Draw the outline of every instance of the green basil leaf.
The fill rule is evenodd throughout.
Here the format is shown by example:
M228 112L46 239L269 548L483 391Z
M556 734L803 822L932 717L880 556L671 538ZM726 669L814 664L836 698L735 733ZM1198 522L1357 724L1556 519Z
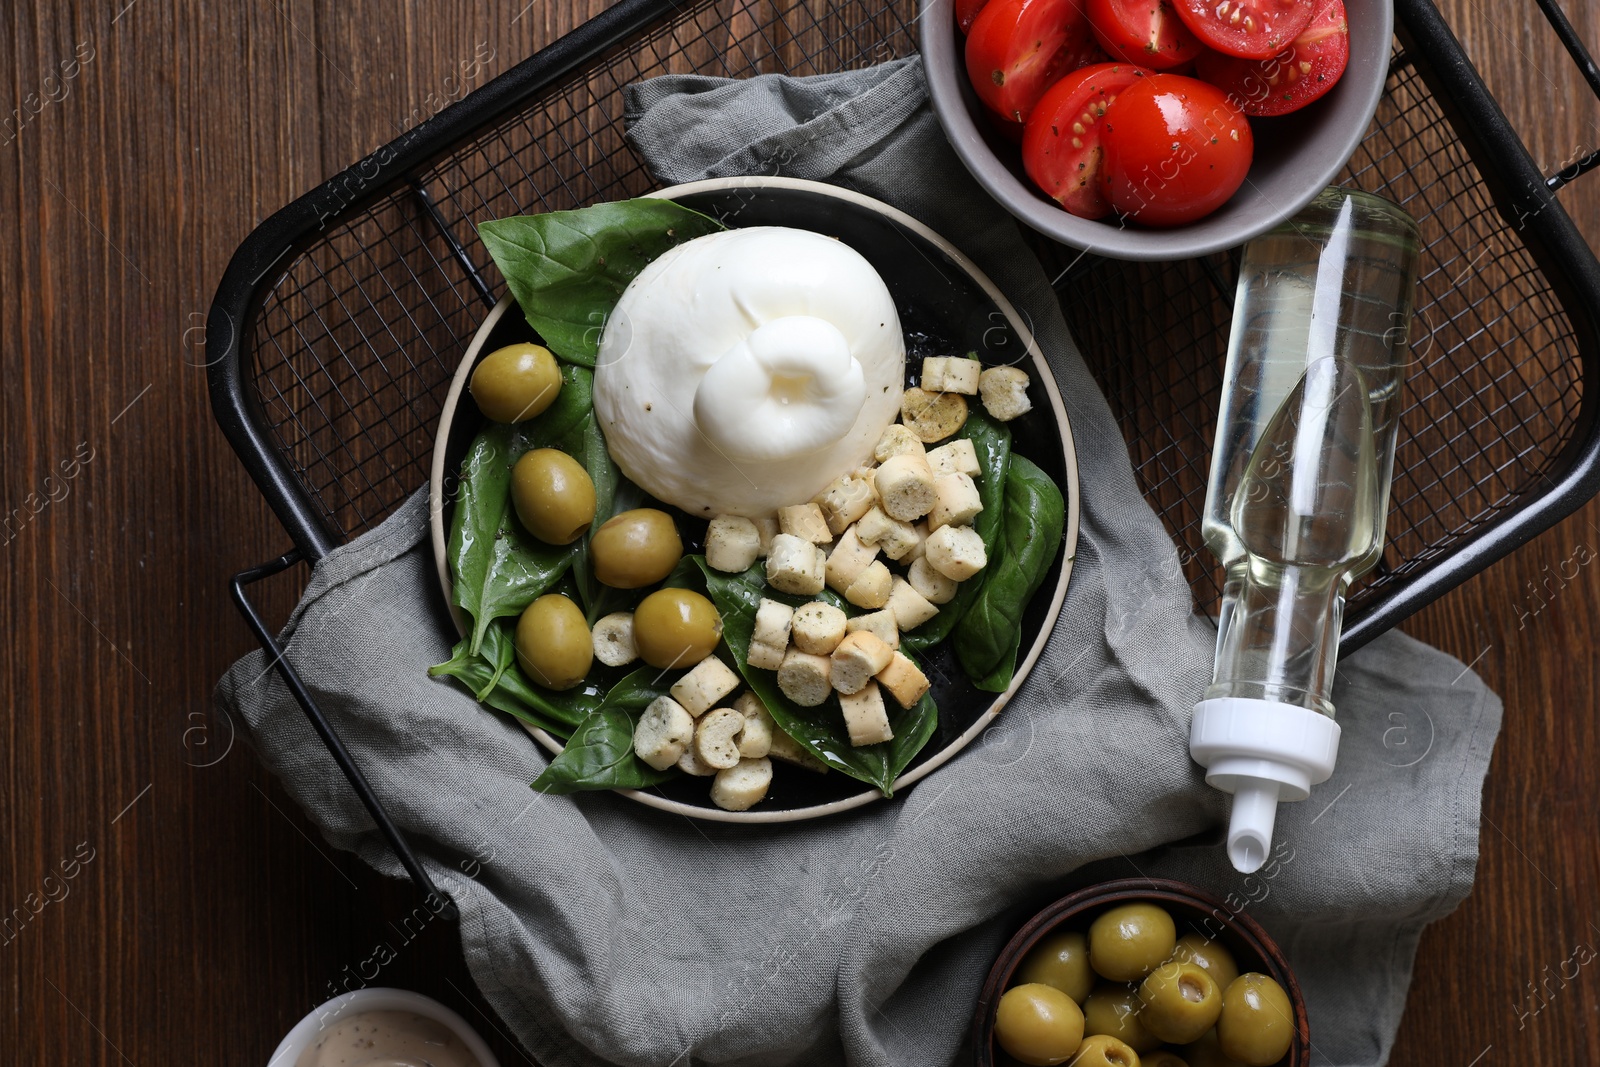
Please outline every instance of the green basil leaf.
M563 749L531 785L541 792L560 795L579 791L624 788L642 788L655 785L678 774L674 767L659 772L638 758L633 749L633 732L640 714L655 699L668 691L658 671L646 668L631 673L612 687L595 711L581 722Z
M593 367L604 322L629 282L652 261L677 244L726 228L714 220L668 200L647 198L600 204L580 209L486 221L478 226L480 235L529 322L553 353L568 361Z
M893 740L861 747L851 745L836 695L819 707L805 708L791 702L777 685L775 672L749 667L747 658L756 612L763 596L797 607L814 599L824 599L844 609L844 602L827 590L819 598L786 596L766 586L764 562L759 561L743 574L729 574L711 569L701 556L692 556L707 593L723 617L723 638L741 676L766 706L781 729L827 765L892 795L893 781L933 734L937 721L937 707L930 694L911 709L900 709L891 697L886 699ZM676 579L689 584L681 567L668 581Z
M973 410L956 438L964 437L972 441L982 471L975 480L985 509L974 519L973 527L983 539L990 564L983 572L961 584L956 595L933 619L902 637L902 651L921 653L944 641L978 598L1001 547L1000 532L1003 520L1007 475L1011 462L1011 434L1005 424L992 420L980 411Z
M1062 492L1042 470L1023 456L1013 457L1005 485L1004 520L999 551L992 551L982 589L952 632L957 658L978 689L1003 693L1011 684L1022 636L1021 619L1028 603L1042 583L1060 547L1063 534L1065 506Z

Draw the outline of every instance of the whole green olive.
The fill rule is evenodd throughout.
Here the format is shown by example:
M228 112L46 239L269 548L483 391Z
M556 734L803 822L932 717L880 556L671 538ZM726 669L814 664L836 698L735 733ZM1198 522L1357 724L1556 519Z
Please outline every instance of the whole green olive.
M1003 1049L1016 1060L1034 1067L1046 1067L1066 1062L1078 1049L1083 1039L1083 1015L1076 1001L1053 987L1038 983L1028 983L1011 988L1003 994L997 1008L994 1034Z
M1146 1029L1162 1041L1178 1044L1194 1041L1216 1024L1222 1005L1222 993L1208 973L1197 964L1174 961L1165 962L1144 979L1139 988L1140 1020Z
M517 343L498 349L482 359L472 373L470 387L473 398L486 417L495 422L513 423L530 419L542 413L554 402L562 386L560 370L554 357L547 348L529 343Z
M1121 982L1138 981L1171 956L1176 942L1176 928L1171 916L1159 906L1144 902L1136 902L1111 908L1096 918L1090 927L1088 940L1091 965L1096 972L1109 980Z
M1221 992L1240 974L1237 965L1228 949L1217 941L1208 939L1197 933L1192 932L1179 937L1171 958L1176 961L1193 963L1205 970L1211 977Z
M523 454L512 468L511 492L515 511L523 526L539 540L551 545L565 545L577 540L588 530L594 519L597 505L595 487L586 469L569 455L553 448L539 448Z
M721 617L709 598L690 590L670 588L658 590L646 597L633 612L634 646L646 664L660 669L691 667L711 654L720 640L723 630Z
M591 667L593 658L592 637L583 613L572 600L559 594L547 594L538 598L523 611L517 623L514 641L518 663L534 682L549 689L560 690L572 688L582 682Z
M1109 1035L1093 1035L1085 1038L1071 1062L1070 1067L1140 1067L1145 1062L1139 1053L1122 1041Z
M590 560L594 576L605 585L623 589L641 588L663 580L675 567L683 555L683 545L670 516L657 509L644 508L623 512L609 519L596 530L589 544Z
M1094 985L1095 977L1089 965L1086 937L1080 932L1073 931L1051 935L1038 943L1023 960L1016 973L1017 983L1041 983L1061 990L1080 1004L1086 999Z
M1114 1037L1140 1053L1155 1049L1161 1042L1142 1025L1139 1015L1140 1004L1136 991L1125 985L1102 983L1089 996L1083 1006L1086 1033L1090 1035L1100 1034Z
M1157 1050L1141 1056L1140 1061L1140 1067L1190 1067L1189 1063L1177 1054L1169 1050Z
M1223 993L1221 1012L1216 1028L1219 1046L1225 1054L1249 1067L1267 1067L1278 1062L1289 1049L1295 1032L1295 1023L1291 1003L1284 989L1269 976L1255 972L1246 972L1234 980Z
M1226 1055L1222 1050L1218 1041L1216 1029L1213 1028L1194 1042L1183 1047L1182 1053L1189 1067L1243 1067L1239 1062Z

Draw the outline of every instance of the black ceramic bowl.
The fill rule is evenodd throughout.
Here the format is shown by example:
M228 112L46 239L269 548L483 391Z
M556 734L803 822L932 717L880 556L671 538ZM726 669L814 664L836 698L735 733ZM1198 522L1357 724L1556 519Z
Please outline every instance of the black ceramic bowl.
M1167 879L1133 878L1087 886L1056 901L1031 918L1004 947L990 970L980 993L973 1024L975 1062L981 1067L1007 1067L1017 1062L1000 1050L994 1036L995 1013L1001 995L1014 984L1014 973L1031 950L1050 934L1075 930L1085 932L1096 917L1113 906L1136 902L1152 902L1166 909L1174 918L1179 938L1192 931L1220 942L1232 955L1242 973L1253 971L1271 976L1287 992L1294 1015L1296 1033L1286 1056L1274 1067L1306 1067L1310 1062L1309 1026L1303 996L1282 952L1256 921L1242 912L1229 911L1222 903L1194 886Z
M985 364L1023 365L1033 379L1034 410L1010 423L1014 451L1037 463L1062 488L1067 508L1062 550L1024 615L1022 651L1013 685L1002 695L973 688L946 642L928 653L925 665L940 712L937 731L895 785L906 787L942 764L977 737L1015 692L1036 659L1055 621L1069 577L1079 528L1077 469L1070 430L1055 382L1025 323L998 290L955 248L913 218L869 197L817 182L765 177L716 179L671 188L652 195L675 199L732 227L779 225L813 230L843 240L872 263L893 295L906 336L908 375L918 372L922 356L975 352ZM684 776L652 789L622 791L643 803L693 817L732 822L774 822L816 817L854 808L880 798L879 792L835 771L820 775L778 762L767 798L749 812L726 812L710 804L708 781ZM509 297L486 318L458 371L444 406L434 454L432 485L434 550L445 600L450 601L446 541L453 503L446 489L484 420L465 385L478 359L507 344L539 339ZM697 552L705 523L688 519L679 526ZM548 749L559 752L560 741L540 731L530 731Z

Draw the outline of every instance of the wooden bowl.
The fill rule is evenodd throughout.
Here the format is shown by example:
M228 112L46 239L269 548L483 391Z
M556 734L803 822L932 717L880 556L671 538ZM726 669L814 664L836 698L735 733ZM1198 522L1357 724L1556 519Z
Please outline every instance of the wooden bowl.
M1016 1063L998 1049L993 1033L997 1005L1023 959L1043 939L1056 931L1078 930L1086 932L1091 922L1109 907L1138 901L1159 904L1173 916L1179 938L1192 931L1221 942L1232 953L1241 973L1253 971L1269 975L1284 988L1292 1004L1296 1033L1288 1052L1275 1067L1308 1067L1310 1060L1309 1026L1303 995L1280 949L1253 918L1241 912L1230 912L1221 901L1186 883L1165 879L1130 878L1093 885L1064 896L1035 915L1006 944L989 972L978 999L973 1028L976 1064L983 1067Z

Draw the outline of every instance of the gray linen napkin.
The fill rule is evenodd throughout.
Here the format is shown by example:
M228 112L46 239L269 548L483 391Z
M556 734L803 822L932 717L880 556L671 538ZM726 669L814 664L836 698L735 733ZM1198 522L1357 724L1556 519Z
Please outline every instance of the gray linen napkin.
M1059 380L1076 436L1084 491L1077 565L1054 638L1019 695L978 744L902 796L837 818L787 827L740 828L670 817L609 794L543 798L527 788L546 760L519 728L422 669L448 657L453 634L434 583L421 493L379 528L322 560L283 636L296 665L437 879L461 904L464 951L480 990L543 1064L944 1064L956 1059L978 987L995 952L1029 910L1090 879L1141 874L1183 877L1228 898L1261 921L1286 949L1307 994L1317 1064L1381 1065L1393 1043L1421 927L1451 910L1470 888L1476 860L1480 790L1500 720L1501 702L1459 661L1394 632L1343 663L1335 696L1345 732L1337 773L1306 802L1282 807L1276 859L1254 877L1234 875L1219 847L1172 844L1216 827L1226 808L1186 756L1188 710L1207 681L1213 631L1194 616L1173 545L1137 490L1121 438L1015 225L967 178L931 115L916 59L813 79L664 77L633 87L627 109L634 142L664 183L722 174L781 173L843 184L905 208L962 247L1027 314ZM247 656L221 680L217 697L247 723L260 755L330 840L392 876L400 869L262 655Z

